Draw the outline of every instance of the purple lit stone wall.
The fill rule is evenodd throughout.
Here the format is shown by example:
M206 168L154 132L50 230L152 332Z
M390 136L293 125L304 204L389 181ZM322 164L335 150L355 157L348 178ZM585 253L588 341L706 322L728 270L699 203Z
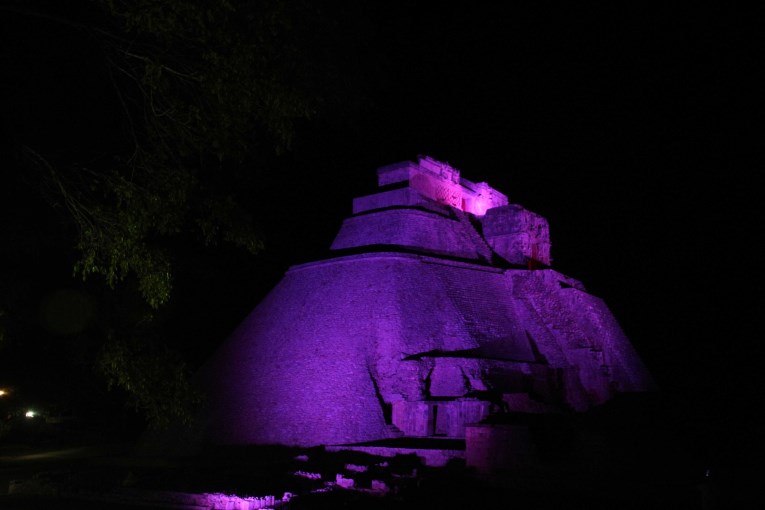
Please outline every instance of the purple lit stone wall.
M208 440L217 443L311 446L353 443L402 436L465 437L466 427L499 412L545 413L569 409L583 411L620 393L652 389L651 377L603 301L587 293L582 284L551 269L534 270L520 265L530 260L549 263L549 238L545 219L524 209L484 183L472 184L447 165L423 157L418 161L385 166L379 172L381 186L397 183L406 186L354 201L355 215L345 220L332 246L336 257L293 267L241 325L203 369L199 378L212 395ZM430 189L449 189L461 192L460 207L448 205L449 197L423 195L422 175L428 178ZM480 215L473 212L478 189L494 206ZM485 238L475 227L481 221Z
M483 235L493 250L509 262L516 264L526 264L530 261L538 262L549 266L552 260L550 255L551 247L549 236L549 227L547 221L539 215L527 210L516 204L511 204L505 206L489 209L481 221L483 228Z

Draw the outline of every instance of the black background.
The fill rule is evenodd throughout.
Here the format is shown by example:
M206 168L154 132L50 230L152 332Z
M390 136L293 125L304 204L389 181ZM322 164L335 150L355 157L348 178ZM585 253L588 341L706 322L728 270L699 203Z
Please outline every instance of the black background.
M536 6L495 3L351 2L326 8L324 14L337 22L326 48L367 101L358 115L348 118L325 116L303 125L291 151L279 160L280 173L268 176L266 192L253 205L266 236L267 252L258 259L227 251L198 253L185 269L199 276L178 287L167 319L196 362L204 358L280 278L287 266L324 256L354 197L376 192L376 167L424 155L450 163L472 182L484 181L550 222L554 268L578 280L609 305L683 423L710 444L730 446L737 455L753 451L762 401L759 314L762 308L759 188L761 142L753 132L762 104L756 70L761 64L749 13L700 4L688 9L638 4L602 6ZM49 151L109 149L115 121L109 116L109 91L98 70L92 70L93 45L80 31L44 19L2 11L2 111L5 129L21 141L30 140ZM44 200L17 202L17 189L3 188L3 248L13 250L15 236L48 236ZM37 278L28 282L41 304L52 291L72 285L70 260L51 251L27 256ZM51 363L28 359L30 372Z

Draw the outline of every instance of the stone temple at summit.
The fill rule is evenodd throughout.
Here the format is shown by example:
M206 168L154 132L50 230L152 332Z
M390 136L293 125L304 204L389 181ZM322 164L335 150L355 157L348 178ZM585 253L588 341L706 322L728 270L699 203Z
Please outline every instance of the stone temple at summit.
M536 414L586 411L624 393L653 390L652 378L604 301L588 293L582 283L551 268L549 229L545 218L518 205L487 184L468 181L455 168L426 156L378 168L378 193L353 199L352 214L340 225L328 258L293 266L210 359L198 375L210 397L205 440L218 444L276 444L289 446L348 445L402 437L464 439L469 428L502 414Z

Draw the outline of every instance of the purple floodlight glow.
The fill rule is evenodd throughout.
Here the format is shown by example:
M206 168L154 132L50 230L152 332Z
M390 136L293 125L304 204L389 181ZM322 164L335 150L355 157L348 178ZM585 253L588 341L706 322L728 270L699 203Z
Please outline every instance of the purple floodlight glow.
M545 413L569 409L583 411L622 392L646 391L654 387L650 376L605 303L587 292L582 283L551 269L548 221L514 203L485 183L471 183L448 165L425 157L415 162L397 163L377 170L381 192L354 200L353 215L345 220L331 246L335 257L292 267L207 364L199 377L213 397L208 438L218 443L308 446L352 443L404 436L466 437L466 428L498 412Z
M176 492L172 494L173 499L172 503L180 507L194 507L205 508L213 510L242 510L271 509L285 505L289 502L293 495L287 491L280 499L272 495L242 497L234 494L214 493L200 493L202 494Z
M490 187L487 183L474 183L460 176L460 171L445 163L438 162L428 157L420 157L417 162L403 162L383 167L378 170L378 184L382 186L404 182L408 182L408 188L415 192L420 197L439 204L446 205L477 216L483 216L488 209L509 204L506 196ZM388 199L399 200L388 195ZM383 194L377 194L378 198Z

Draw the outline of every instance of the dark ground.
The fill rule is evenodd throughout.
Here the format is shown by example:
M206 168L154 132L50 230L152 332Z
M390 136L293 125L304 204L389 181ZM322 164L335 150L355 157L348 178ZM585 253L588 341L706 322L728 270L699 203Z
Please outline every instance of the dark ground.
M140 508L168 508L162 505L151 505L153 491L222 492L241 496L275 494L278 499L283 493L276 490L291 489L297 495L287 508L387 508L408 509L431 508L498 508L509 504L519 509L577 508L604 509L663 508L671 509L733 508L726 505L704 507L703 501L711 496L729 501L728 487L686 475L673 478L632 475L622 478L600 472L581 471L566 465L532 469L513 474L507 473L493 477L480 476L460 465L437 468L418 466L413 458L405 456L388 460L391 473L398 471L399 478L391 478L393 492L382 496L340 489L322 493L308 493L320 483L288 475L301 466L284 452L250 450L245 458L235 455L188 459L137 459L130 454L128 445L101 445L70 452L67 459L55 458L55 450L29 449L25 455L9 455L3 448L2 482L17 477L38 477L67 487L63 495L0 495L0 508L108 508L121 509ZM364 455L323 454L314 452L319 457L308 471L322 473L324 480L334 479L333 472L342 472L345 462L381 461ZM135 504L123 504L119 502L128 480L133 480L127 488L139 502ZM316 461L321 462L321 468L317 469ZM30 455L39 455L32 461Z
M705 442L710 430L673 421L654 403L616 402L589 414L564 416L528 424L537 445L535 457L521 466L488 475L466 467L461 460L440 468L423 466L415 456L376 457L359 452L330 453L322 448L294 449L279 447L227 447L204 448L192 455L173 456L148 454L143 439L130 439L107 433L60 436L46 441L41 433L34 438L20 435L0 437L0 509L45 508L170 508L156 503L156 494L162 491L235 494L241 497L273 495L278 499L287 491L296 495L287 508L291 510L322 508L409 509L432 508L483 508L548 509L557 508L620 509L718 509L758 507L756 492L761 474L753 448L741 444L746 434L729 437L727 451L715 452ZM369 489L372 479L384 481L391 491L384 495L373 495L369 491L337 489L315 493L339 473L355 479L358 489ZM46 496L43 489L32 495L6 494L12 480L35 480L59 493ZM321 474L320 481L293 475L297 471ZM347 464L369 466L366 473L348 471ZM121 504L128 495L132 504Z

